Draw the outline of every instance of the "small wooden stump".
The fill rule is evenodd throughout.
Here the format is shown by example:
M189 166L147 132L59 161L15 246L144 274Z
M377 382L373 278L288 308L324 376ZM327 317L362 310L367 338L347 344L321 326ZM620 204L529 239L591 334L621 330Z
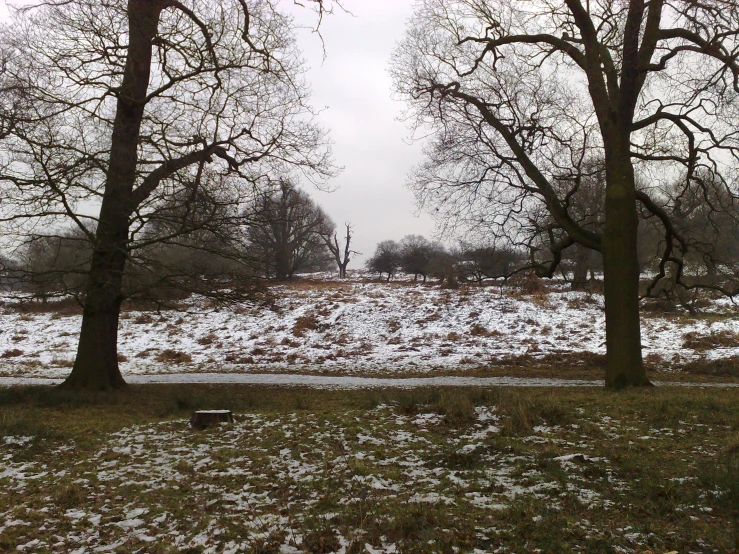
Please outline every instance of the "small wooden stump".
M233 423L234 421L232 413L230 410L200 410L193 413L190 419L189 425L194 429L200 430L204 429L210 425L221 423Z

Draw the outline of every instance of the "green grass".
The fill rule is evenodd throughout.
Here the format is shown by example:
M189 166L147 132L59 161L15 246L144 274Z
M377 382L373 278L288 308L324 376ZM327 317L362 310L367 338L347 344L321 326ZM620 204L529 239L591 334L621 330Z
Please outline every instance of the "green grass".
M739 546L739 390L662 388L611 393L598 389L434 389L339 391L239 386L182 386L148 385L108 394L77 394L40 388L0 389L0 551L62 552L113 546L116 552L277 552L290 546L302 552L364 552L367 547L405 552L652 552L731 552ZM203 408L229 408L236 414L236 424L194 432L185 425L191 411Z

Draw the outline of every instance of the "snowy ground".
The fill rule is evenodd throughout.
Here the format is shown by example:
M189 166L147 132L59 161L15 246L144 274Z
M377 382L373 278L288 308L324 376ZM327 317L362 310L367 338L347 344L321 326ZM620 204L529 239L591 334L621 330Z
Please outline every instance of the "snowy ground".
M713 441L726 439L727 426L701 423L696 416L656 425L639 417L618 418L577 408L572 414L552 403L540 409L551 422L526 423L515 409L504 415L494 406L476 406L460 424L450 425L440 413L422 409L405 415L397 406L384 405L342 416L300 412L238 415L236 424L198 433L188 429L185 420L130 426L91 444L59 443L41 459L34 457L31 437L6 437L0 447L0 540L22 552L60 552L80 554L98 552L298 553L303 552L369 553L426 552L545 552L554 547L561 552L664 552L680 547L681 552L716 552L727 539L719 512L725 489L697 487L697 466L683 459L662 476L665 464L649 467L663 455L695 459L715 457L720 450ZM634 468L620 462L627 446L640 454ZM669 498L669 519L656 519L660 496ZM674 440L683 441L676 455Z
M508 287L477 287L449 290L430 284L326 281L273 287L277 302L271 307L243 304L220 310L204 310L202 301L192 300L192 312L126 312L120 324L119 345L124 375L206 372L234 373L275 372L398 376L443 371L462 375L512 356L540 357L553 353L605 353L603 297L564 290L528 296ZM73 359L81 317L54 313L21 313L7 301L0 319L0 376L60 378L68 374ZM690 318L673 314L644 316L642 327L645 359L669 368L700 357L711 359L739 355L739 313L729 301L715 301L706 309L716 317ZM696 351L686 339L721 337L719 348L701 346Z

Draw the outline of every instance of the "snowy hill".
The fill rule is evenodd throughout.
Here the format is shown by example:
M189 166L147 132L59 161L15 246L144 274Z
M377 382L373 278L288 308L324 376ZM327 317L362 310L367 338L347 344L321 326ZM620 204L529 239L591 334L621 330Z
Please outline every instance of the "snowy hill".
M490 366L510 359L540 360L551 354L583 355L605 353L604 315L601 296L569 291L562 286L528 296L514 287L485 286L444 289L437 284L387 283L357 279L342 282L334 279L306 280L271 287L276 299L274 306L240 304L227 309L207 310L202 300L192 299L189 312L125 312L120 322L119 345L123 375L177 372L286 372L403 375L426 373L483 374ZM0 376L64 377L69 372L75 351L81 316L56 313L21 313L12 303L6 302L0 328ZM702 357L709 359L739 355L739 319L729 303L716 300L710 308L714 316L694 318L672 314L653 314L643 317L643 346L647 361L675 369L676 364Z

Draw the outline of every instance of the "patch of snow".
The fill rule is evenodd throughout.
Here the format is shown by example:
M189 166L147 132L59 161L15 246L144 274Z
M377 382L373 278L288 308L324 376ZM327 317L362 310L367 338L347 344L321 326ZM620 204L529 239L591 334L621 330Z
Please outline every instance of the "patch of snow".
M214 311L202 311L205 299L193 296L188 302L199 317L188 317L175 312L126 312L120 320L119 351L128 359L120 364L124 377L133 383L133 376L210 372L217 374L247 374L258 370L283 373L371 375L380 371L402 374L443 370L464 371L486 366L498 359L526 354L533 359L553 353L605 353L605 335L602 297L564 290L549 292L547 302L524 296L510 296L495 286L452 291L436 286L356 281L328 281L322 286L273 285L276 301L272 308L245 303ZM0 329L0 353L18 349L22 354L0 359L0 376L30 379L62 379L70 372L66 364L73 354L79 331L81 315L65 316L49 313L21 314L12 308L12 296L5 294L6 303ZM712 349L701 354L683 346L685 333L709 334L718 332L739 333L739 319L729 317L718 322L654 316L643 318L642 333L644 353L665 360L689 361L704 355L710 360L739 354L739 346ZM193 361L179 364L156 360L157 354L170 349L189 354ZM317 323L315 329L296 331L299 317L311 316ZM724 314L732 307L714 300L711 309Z

